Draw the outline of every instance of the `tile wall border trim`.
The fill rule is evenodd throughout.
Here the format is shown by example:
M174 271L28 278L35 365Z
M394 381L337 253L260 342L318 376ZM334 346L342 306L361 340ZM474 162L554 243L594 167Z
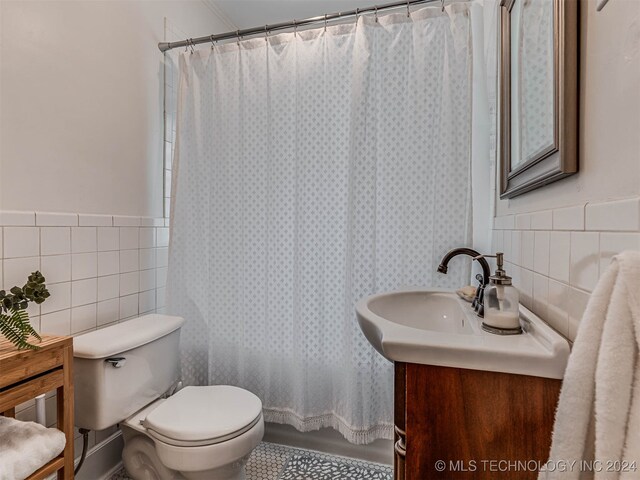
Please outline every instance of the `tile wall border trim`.
M154 227L164 227L169 226L169 218L159 217L113 215L84 213L51 212L33 211L9 210L0 210L0 227L29 226L47 227L51 226L84 227L123 226Z

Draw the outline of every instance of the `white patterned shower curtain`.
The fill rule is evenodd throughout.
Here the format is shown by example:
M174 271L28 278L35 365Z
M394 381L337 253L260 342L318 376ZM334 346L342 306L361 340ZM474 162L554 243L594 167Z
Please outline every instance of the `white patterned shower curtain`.
M440 259L451 246L469 245L471 237L470 145L471 141L471 35L469 3L453 3L442 12L440 6L375 17L360 17L356 24L345 24L230 43L181 55L177 139L168 292L169 310L188 319L182 332L183 378L189 384L231 384L246 388L261 397L266 421L291 424L302 432L332 426L355 444L393 436L393 365L373 350L359 330L354 311L354 302L372 293L414 286L458 287L470 278L461 263L446 276L435 273Z

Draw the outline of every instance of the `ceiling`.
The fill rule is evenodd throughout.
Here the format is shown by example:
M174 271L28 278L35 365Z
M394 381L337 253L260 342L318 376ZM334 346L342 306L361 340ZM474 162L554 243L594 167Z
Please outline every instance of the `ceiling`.
M375 4L375 0L204 0L216 9L220 16L227 16L226 21L239 29L254 27L297 19L302 19L310 17L371 6Z

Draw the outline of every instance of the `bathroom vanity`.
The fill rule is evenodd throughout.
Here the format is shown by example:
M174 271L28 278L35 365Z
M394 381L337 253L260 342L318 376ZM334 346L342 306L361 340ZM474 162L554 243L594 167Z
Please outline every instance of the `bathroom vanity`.
M523 331L521 335L497 335L482 330L482 321L468 304L448 290L427 289L384 293L361 300L356 307L358 321L365 336L378 352L395 364L395 480L518 479L536 479L539 467L548 459L555 410L569 354L569 343L529 310L520 306L520 320Z
M537 465L545 462L548 457L555 411L561 384L560 380L522 375L396 362L395 367L395 480L450 479L537 479Z

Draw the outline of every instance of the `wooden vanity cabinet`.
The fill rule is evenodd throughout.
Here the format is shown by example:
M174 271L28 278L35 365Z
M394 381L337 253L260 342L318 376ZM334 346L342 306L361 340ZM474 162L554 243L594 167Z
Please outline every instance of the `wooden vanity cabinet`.
M517 479L524 480L537 478L536 464L543 464L548 458L555 411L562 380L510 374L406 363L395 363L395 480Z
M74 402L73 379L73 339L69 337L42 335L42 340L28 339L39 346L39 350L17 350L15 346L6 340L0 340L0 415L11 417L15 417L15 406L51 391L56 391L57 417L57 428L66 435L66 444L63 451L55 458L30 475L26 480L45 480L57 471L57 480L74 480Z

